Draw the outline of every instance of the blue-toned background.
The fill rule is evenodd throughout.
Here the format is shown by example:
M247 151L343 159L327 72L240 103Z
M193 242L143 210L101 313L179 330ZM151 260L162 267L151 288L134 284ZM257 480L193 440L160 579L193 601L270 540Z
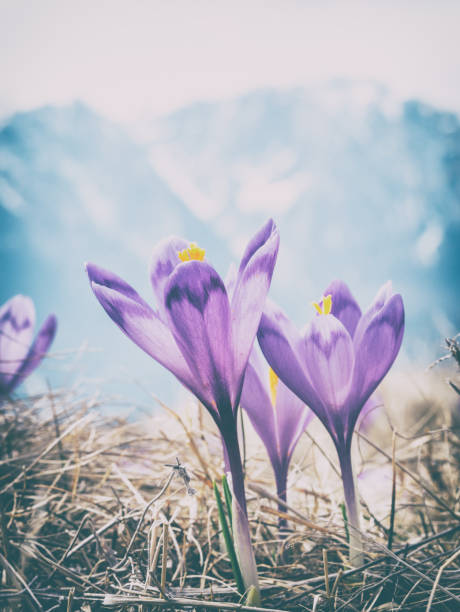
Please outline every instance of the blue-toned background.
M40 372L57 384L87 379L88 386L129 390L136 379L169 402L177 388L170 377L119 332L98 305L89 288L83 265L87 259L117 272L149 300L148 263L153 244L171 232L198 242L223 275L230 261L237 259L250 235L271 215L280 225L281 247L271 294L300 325L313 316L311 305L334 277L343 278L364 306L388 278L404 296L408 326L401 359L425 366L439 354L443 336L459 331L460 201L460 86L453 82L460 72L453 19L459 16L453 3L422 3L426 15L415 14L408 3L389 4L372 15L362 3L352 3L346 13L339 3L325 3L329 13L314 3L282 2L232 4L219 13L211 2L198 2L193 13L186 2L145 2L87 4L88 14L67 3L45 2L40 11L24 20L20 2L0 4L4 82L0 131L0 303L19 291L33 297L41 320L52 310L59 316L59 330L51 358ZM350 18L358 14L367 27Z

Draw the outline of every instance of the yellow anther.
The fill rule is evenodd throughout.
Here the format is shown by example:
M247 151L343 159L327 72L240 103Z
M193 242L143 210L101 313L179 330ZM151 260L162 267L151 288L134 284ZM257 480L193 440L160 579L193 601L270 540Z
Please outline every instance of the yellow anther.
M328 296L324 297L323 302L323 311L325 315L327 315L331 313L332 303L332 296L330 293Z
M321 306L316 302L312 302L313 307L317 310L318 314L323 314Z
M269 371L269 375L270 395L271 401L273 406L277 405L276 404L277 389L278 387L279 379L275 372L270 367Z
M327 315L331 313L332 305L332 295L330 294L326 296L322 298L322 299L319 303L315 302L312 303L312 304L318 313L318 314L322 314Z
M194 260L203 261L205 254L205 250L198 247L196 243L190 243L190 247L178 252L178 255L181 261L184 262Z

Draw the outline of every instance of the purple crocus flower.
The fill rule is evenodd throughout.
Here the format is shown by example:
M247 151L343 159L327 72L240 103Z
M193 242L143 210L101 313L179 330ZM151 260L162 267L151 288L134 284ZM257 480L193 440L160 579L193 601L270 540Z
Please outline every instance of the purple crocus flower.
M259 585L248 525L242 465L238 441L236 414L239 403L247 362L251 351L270 284L279 246L279 234L274 222L270 219L249 242L241 260L234 289L230 299L222 279L210 264L204 260L204 251L194 244L177 237L168 238L160 243L154 251L151 266L151 279L159 310L154 310L121 278L92 264L86 266L93 292L110 317L131 340L175 375L205 406L217 425L224 443L232 476L233 498L235 503L233 532L241 571L247 587Z
M22 383L25 378L39 365L46 353L55 335L57 324L56 317L50 314L43 324L34 341L33 334L35 323L35 309L32 300L28 297L21 295L16 295L6 302L0 309L0 396L6 396Z
M289 465L295 448L300 438L314 415L306 405L280 381L275 373L268 365L257 346L254 346L247 366L241 399L241 407L246 411L253 426L266 448L275 476L277 495L282 501L287 502L287 481ZM286 525L285 519L279 519L279 527L283 529ZM285 506L279 503L279 510L285 512Z
M380 289L368 310L363 314L348 288L342 281L334 281L326 290L322 302L315 305L319 313L303 331L299 332L279 308L268 302L261 320L258 337L264 355L275 372L292 391L315 412L331 436L337 449L342 475L347 513L350 530L350 548L351 560L354 565L359 565L362 559L362 548L356 490L351 460L351 443L355 424L364 405L388 371L397 356L402 340L404 328L404 309L401 296L392 292L391 283L387 283Z

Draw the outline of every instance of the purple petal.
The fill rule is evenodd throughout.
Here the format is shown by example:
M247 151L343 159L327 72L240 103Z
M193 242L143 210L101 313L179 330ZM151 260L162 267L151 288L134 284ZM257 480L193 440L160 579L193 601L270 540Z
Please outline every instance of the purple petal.
M145 301L138 295L136 291L120 278L115 275L89 263L87 270L91 286L95 295L108 315L127 336L144 351L169 370L191 391L206 405L211 405L212 399L193 377L169 329Z
M322 420L327 419L322 403L309 378L307 373L302 364L301 351L302 338L299 332L281 310L268 299L262 316L258 332L259 343L266 359L280 379L286 385L306 404L311 407Z
M238 271L236 265L233 263L231 263L228 269L227 274L224 280L227 292L230 302L231 302L236 285L237 280L238 276Z
M324 292L324 296L332 295L332 305L331 314L341 321L349 333L352 338L361 315L361 309L351 293L347 285L343 282L339 280L334 280L327 288Z
M314 318L307 328L305 333L304 356L310 379L323 404L336 413L342 408L349 394L352 377L354 362L353 342L350 335L342 323L332 315L321 315Z
M265 446L274 470L279 463L279 452L276 428L275 413L268 391L269 387L269 380L268 367L265 368L265 376L260 376L256 367L254 367L254 357L255 352L253 349L245 374L240 403L242 408L246 411L253 427Z
M122 279L113 273L97 266L91 263L87 263L85 266L92 287L96 285L108 288L128 298L149 309L151 308L144 299L127 283Z
M278 382L275 407L273 406L269 393L269 367L262 357L260 350L254 345L246 371L241 398L241 405L246 411L255 430L265 445L268 454L278 483L283 483L285 489L285 480L291 456L300 437L311 419L314 415L297 396L293 393L280 381Z
M276 414L279 445L279 455L283 463L286 461L288 465L298 441L313 417L313 412L293 393L280 380L277 391L276 406Z
M11 389L19 385L32 371L36 369L46 354L55 336L57 328L57 320L54 314L48 316L39 331L29 351L29 352L20 369L15 376L11 383Z
M235 377L239 387L236 393L240 392L242 380L248 359L253 345L268 292L279 247L279 233L272 220L254 237L246 251L243 261L251 252L251 258L247 261L245 266L241 265L232 299L232 333L235 352Z
M269 219L258 231L252 238L247 245L242 257L239 268L239 273L240 275L248 263L253 256L274 234L279 234L273 219Z
M190 243L184 239L176 236L171 236L159 242L156 246L152 254L150 268L150 276L159 309L163 312L164 304L164 291L167 280L176 267L181 263L178 253L189 247Z
M220 277L208 263L194 260L184 263L177 267L170 277L165 288L165 306L170 328L179 347L191 371L204 389L207 395L214 397L218 407L229 400L234 408L235 396L235 385L231 331L230 306L224 284Z
M380 310L383 306L390 298L393 295L392 282L388 280L385 284L380 287L373 301L369 310L373 310L376 311Z
M376 312L365 329L361 332L359 342L355 346L355 368L353 380L353 403L356 408L351 416L352 420L350 426L354 425L359 410L373 392L388 371L397 356L401 345L404 329L404 308L401 296L396 293L387 301L381 309Z
M21 367L29 351L33 335L33 330L35 323L35 309L32 300L28 297L20 295L16 295L5 303L0 310L0 386L4 391L8 391L11 382L18 371Z
M359 321L354 334L353 338L355 346L359 343L363 333L376 313L380 311L393 294L391 281L387 281L378 291L373 301Z

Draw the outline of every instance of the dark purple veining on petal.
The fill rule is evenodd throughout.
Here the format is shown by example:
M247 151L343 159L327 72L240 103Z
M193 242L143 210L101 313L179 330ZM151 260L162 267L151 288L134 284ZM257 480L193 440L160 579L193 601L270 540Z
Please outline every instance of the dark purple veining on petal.
M0 325L8 322L10 324L12 331L18 333L34 325L34 321L28 317L24 317L18 318L15 312L11 310L9 310L1 317L0 321Z
M184 278L188 283L183 285L174 284L170 289L166 291L165 300L166 308L170 310L175 302L180 302L184 300L191 304L202 313L204 312L210 296L215 291L220 291L226 294L225 286L221 278L216 273L215 275L203 273L201 262L196 261L193 261L182 264L190 268Z
M233 407L235 387L230 305L223 281L209 264L199 261L191 261L177 267L165 287L165 303L169 326L180 349L191 370L204 386L210 389L218 409L220 405L226 405L229 399Z

